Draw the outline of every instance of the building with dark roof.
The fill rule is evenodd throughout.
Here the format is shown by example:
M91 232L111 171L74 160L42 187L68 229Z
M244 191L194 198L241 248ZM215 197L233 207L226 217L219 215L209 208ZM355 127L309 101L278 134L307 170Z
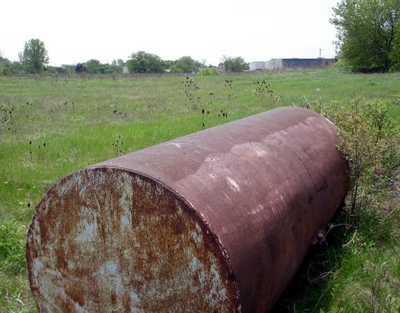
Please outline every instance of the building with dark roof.
M250 62L249 67L250 71L263 70L273 70L294 69L305 69L320 68L331 65L337 61L336 59L316 58L309 58L305 59L297 58L293 58L289 59L272 59L269 61L263 62L265 61Z

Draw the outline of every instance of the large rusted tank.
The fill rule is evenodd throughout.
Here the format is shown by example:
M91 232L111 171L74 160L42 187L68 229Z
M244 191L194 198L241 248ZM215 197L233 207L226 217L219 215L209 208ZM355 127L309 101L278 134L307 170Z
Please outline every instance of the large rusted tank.
M51 188L36 208L28 236L27 261L30 285L39 312L263 312L268 311L291 280L318 233L330 220L345 196L347 184L346 164L336 149L338 138L333 125L323 117L314 112L299 108L280 108L196 133L98 164L75 172L62 179Z

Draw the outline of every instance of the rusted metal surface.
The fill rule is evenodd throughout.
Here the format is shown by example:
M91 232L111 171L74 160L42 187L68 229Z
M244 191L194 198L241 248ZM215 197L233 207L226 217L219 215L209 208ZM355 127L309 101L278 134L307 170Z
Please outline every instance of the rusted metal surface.
M333 125L316 113L301 108L281 108L196 133L92 166L74 173L59 181L45 196L36 209L28 236L27 263L31 287L39 312L110 312L114 311L139 312L161 311L214 312L263 312L268 311L292 278L306 254L312 241L332 217L345 195L347 186L346 165L336 150L338 139Z

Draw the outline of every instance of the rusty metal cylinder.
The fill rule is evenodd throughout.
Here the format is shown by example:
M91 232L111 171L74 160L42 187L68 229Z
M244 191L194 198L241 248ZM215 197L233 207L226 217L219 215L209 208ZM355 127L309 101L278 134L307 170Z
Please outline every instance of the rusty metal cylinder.
M338 138L334 127L328 120L314 112L299 108L279 108L183 137L79 170L60 180L50 189L36 208L28 235L27 262L30 285L38 310L44 312L262 312L269 310L295 274L317 234L330 220L345 196L347 185L346 164L336 149Z

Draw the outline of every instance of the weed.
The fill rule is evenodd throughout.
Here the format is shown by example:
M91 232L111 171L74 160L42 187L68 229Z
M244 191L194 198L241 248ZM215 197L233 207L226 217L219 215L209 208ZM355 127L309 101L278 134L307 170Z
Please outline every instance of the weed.
M275 94L273 89L272 89L270 84L264 79L263 80L259 79L252 82L255 86L256 84L255 95L261 98L263 103L264 103L268 102L266 101L268 97L272 99L275 103L276 104L281 100L282 96L278 95Z
M119 111L115 109L113 110L113 114L117 116L126 117L127 115L127 113L125 112Z
M24 250L26 239L25 232L21 231L21 227L17 223L13 222L6 222L0 226L0 266L1 270L11 275L15 275L21 272L25 267L25 248Z
M264 99L266 95L273 97L274 92L273 91L270 87L270 83L269 85L265 80L256 80L252 83L256 85L255 93L257 96L261 96Z
M15 109L12 105L11 107L4 104L0 104L0 130L5 129L6 129L9 131L11 131L13 126L14 126L14 109Z
M123 142L121 137L118 133L116 139L112 144L113 150L116 156L123 154L122 145L123 147L124 142Z
M200 89L198 86L194 81L194 80L187 76L185 80L181 80L184 87L184 93L186 97L185 105L190 105L192 109L197 110L200 103L200 97L197 93L196 91Z
M233 80L231 79L226 79L224 85L224 86L227 90L228 91L227 95L227 99L228 101L232 99L233 97L232 91L233 87Z
M33 159L32 146L33 143L31 139L29 142L29 152L30 160L32 163Z

